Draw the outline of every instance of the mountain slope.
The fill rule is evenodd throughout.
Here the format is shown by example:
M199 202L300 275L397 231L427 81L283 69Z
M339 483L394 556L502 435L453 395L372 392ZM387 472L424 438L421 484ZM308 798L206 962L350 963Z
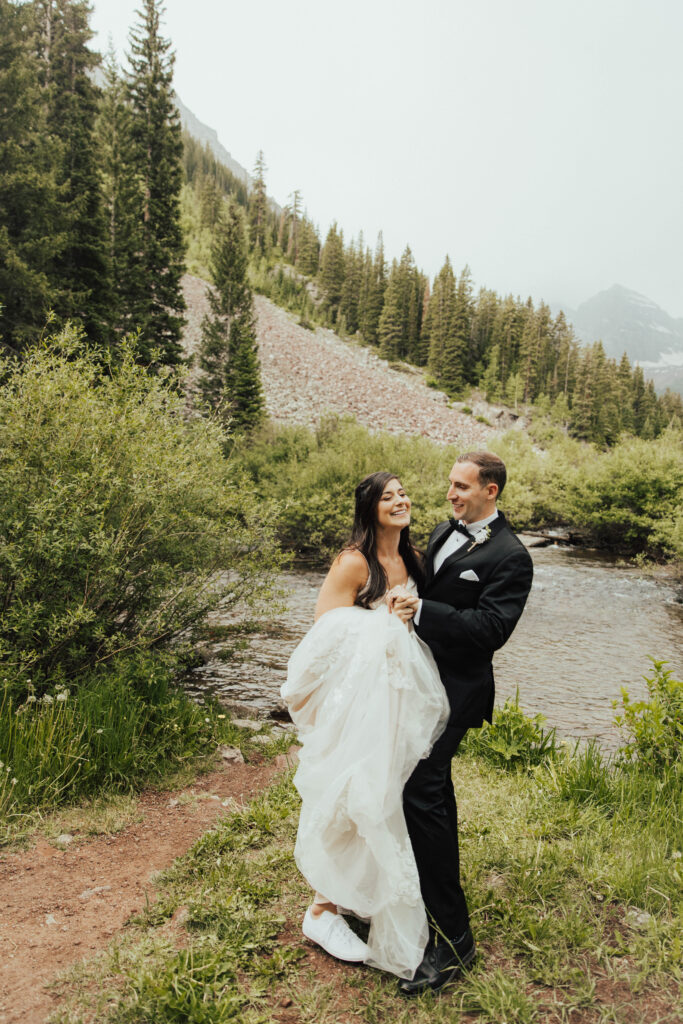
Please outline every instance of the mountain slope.
M424 384L422 372L415 368L395 369L368 349L345 342L330 330L319 328L314 331L299 326L294 316L260 295L255 295L254 302L262 377L268 415L274 421L315 426L326 414L353 415L363 426L396 434L421 435L442 443L456 443L466 448L485 448L493 432L492 428L450 406L445 395ZM183 289L188 308L184 343L188 353L196 351L201 334L201 320L208 307L205 282L191 275L184 275Z
M566 306L562 307L578 338L587 345L601 339L608 356L619 360L625 351L631 362L641 365L646 375L654 381L657 391L661 393L668 387L683 394L683 320L673 318L647 297L615 283L611 288L598 293L573 310Z
M611 288L594 295L575 310L566 310L567 316L572 322L578 336L587 343L602 339L607 354L618 359L625 351L632 361L660 362L661 356L683 351L683 321L674 319L649 298L615 283Z
M217 132L199 120L196 116L183 102L176 92L175 98L181 121L182 127L191 135L200 142L208 145L215 158L226 167L249 187L253 184L253 178L245 168L236 160L232 156L219 140ZM269 196L269 201L273 210L279 215L283 209Z

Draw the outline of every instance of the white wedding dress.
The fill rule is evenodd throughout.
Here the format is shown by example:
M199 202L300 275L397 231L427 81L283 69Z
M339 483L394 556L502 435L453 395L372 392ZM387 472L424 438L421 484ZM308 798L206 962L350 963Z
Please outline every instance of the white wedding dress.
M281 691L296 725L302 747L294 781L303 801L295 850L296 865L311 886L344 911L370 922L367 964L409 979L422 959L429 934L417 871L402 809L402 789L419 760L427 754L445 726L449 715L448 702L429 648L380 599L370 610L358 607L336 608L324 614L306 635L290 657L287 680ZM417 592L412 579L408 588Z

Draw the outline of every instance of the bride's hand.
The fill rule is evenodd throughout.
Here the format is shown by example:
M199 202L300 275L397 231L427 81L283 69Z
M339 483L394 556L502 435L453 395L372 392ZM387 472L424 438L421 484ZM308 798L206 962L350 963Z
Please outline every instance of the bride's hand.
M407 623L411 620L417 611L418 603L418 597L402 586L398 586L393 588L387 595L387 601L390 612L397 615L402 622Z

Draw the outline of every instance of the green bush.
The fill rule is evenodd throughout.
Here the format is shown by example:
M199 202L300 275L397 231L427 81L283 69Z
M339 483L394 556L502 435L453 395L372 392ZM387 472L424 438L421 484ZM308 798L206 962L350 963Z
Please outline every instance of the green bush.
M581 529L594 543L632 554L640 552L671 557L683 557L683 436L672 431L655 441L626 439L606 453L558 432L545 450L519 430L491 440L491 447L508 465L508 482L500 503L515 530L567 524ZM446 497L450 468L463 447L438 445L424 438L371 433L350 418L329 418L314 431L303 427L269 425L245 444L238 457L248 483L265 499L275 493L282 501L277 531L284 546L310 558L326 559L347 540L352 522L354 488L363 475L385 467L399 474L413 502L412 534L419 545L425 545L433 526L451 513Z
M632 701L626 689L622 688L621 713L614 717L616 723L626 735L626 741L619 751L622 758L654 772L679 764L683 745L683 682L673 679L671 670L665 668L666 662L653 660L653 673L645 678L649 700ZM617 708L617 701L612 705Z
M544 730L545 717L539 713L532 718L525 715L519 704L518 691L514 698L508 698L502 707L494 709L491 723L485 721L481 729L468 732L463 749L492 764L506 768L513 767L527 768L546 762L556 756L557 752L555 729Z
M50 344L30 351L20 367L0 360L0 421L3 425L0 441L0 677L20 699L30 684L38 695L59 683L72 684L81 673L122 653L171 644L190 624L202 618L209 608L266 600L271 593L279 557L265 501L259 505L224 456L225 433L216 421L187 417L184 400L171 380L156 376L136 364L131 351L125 348L117 366L104 366L68 331Z
M419 544L425 545L432 528L447 516L450 508L444 500L454 453L422 438L370 433L351 418L331 418L323 421L315 431L302 427L268 426L242 449L238 458L250 486L255 486L261 495L276 494L282 499L276 528L282 545L307 559L324 560L336 553L349 537L353 518L354 488L366 474L385 468L398 473L413 502L413 519L411 533Z

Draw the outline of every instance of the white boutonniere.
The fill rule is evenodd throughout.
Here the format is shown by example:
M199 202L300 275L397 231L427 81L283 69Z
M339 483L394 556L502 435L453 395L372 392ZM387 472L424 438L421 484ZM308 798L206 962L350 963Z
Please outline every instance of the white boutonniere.
M472 536L472 543L468 549L469 552L478 546L483 544L490 539L491 531L489 526L485 526L479 530Z

